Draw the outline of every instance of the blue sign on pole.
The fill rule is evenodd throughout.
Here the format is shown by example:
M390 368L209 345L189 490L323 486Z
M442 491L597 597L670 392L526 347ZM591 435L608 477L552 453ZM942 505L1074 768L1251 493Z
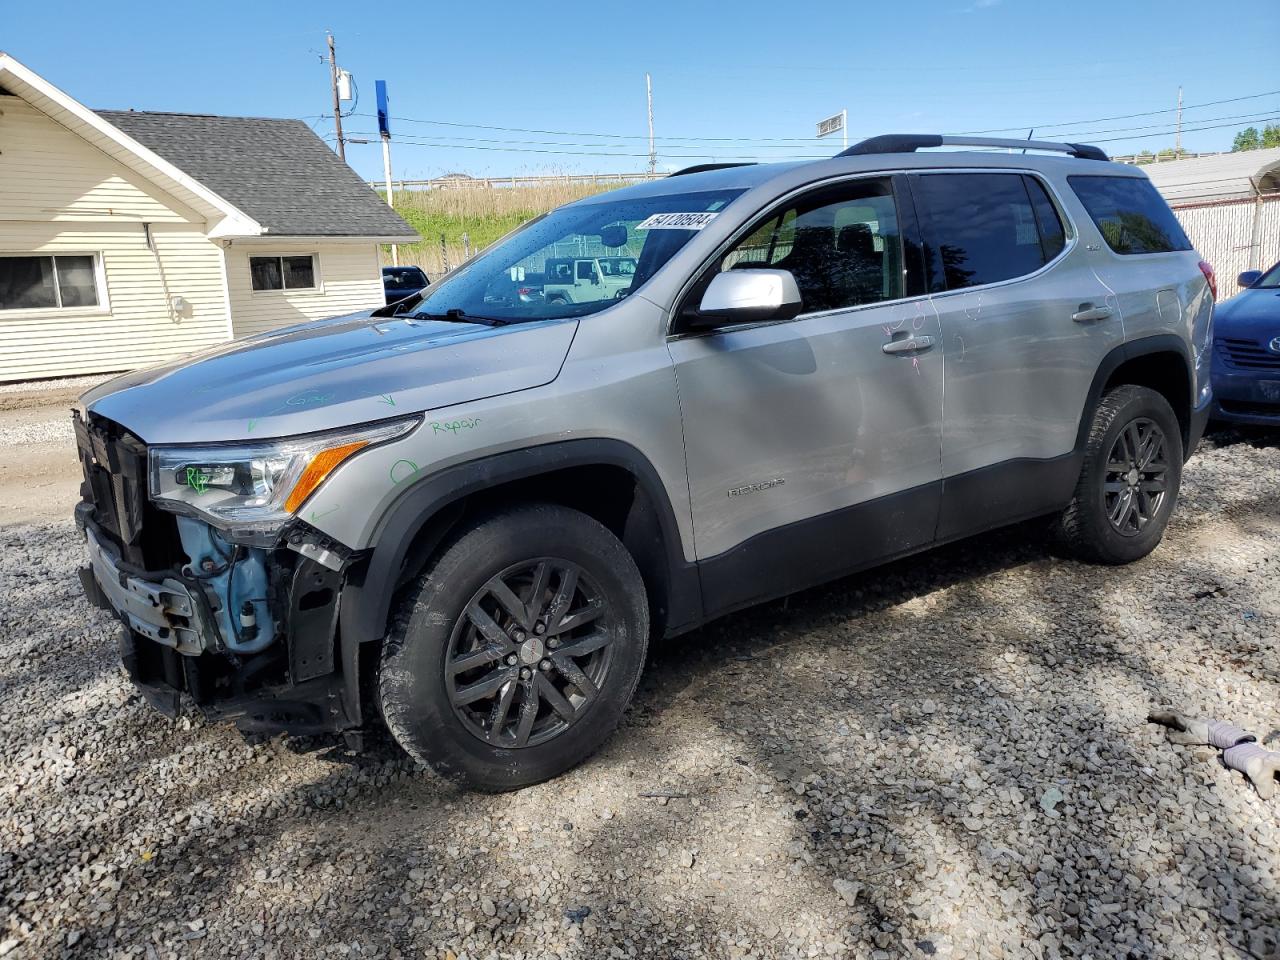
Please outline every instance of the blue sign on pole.
M386 80L375 80L378 125L380 136L390 137L388 100Z

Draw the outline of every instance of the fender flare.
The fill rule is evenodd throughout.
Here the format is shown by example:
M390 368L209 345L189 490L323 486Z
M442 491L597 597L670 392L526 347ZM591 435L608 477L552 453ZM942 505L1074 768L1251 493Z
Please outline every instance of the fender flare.
M365 560L354 569L342 591L340 613L344 648L384 637L394 596L400 584L402 568L416 537L426 526L464 498L499 485L568 468L588 466L620 466L632 476L655 511L663 539L667 584L666 631L668 635L693 627L702 620L702 599L696 564L684 559L682 540L670 500L656 470L642 452L623 441L590 438L557 442L502 453L450 467L427 476L408 489L382 517Z
M1184 339L1174 334L1154 334L1120 344L1113 348L1098 365L1093 378L1079 424L1075 447L1077 454L1085 449L1094 413L1101 398L1104 387L1110 378L1124 363L1146 356L1164 353L1174 353L1182 358L1187 379L1187 395L1191 400L1189 410L1181 412L1175 411L1180 421L1189 425L1193 424L1194 400L1194 365L1190 349ZM1192 438L1184 435L1184 445ZM1190 427L1187 432L1194 432L1194 427Z

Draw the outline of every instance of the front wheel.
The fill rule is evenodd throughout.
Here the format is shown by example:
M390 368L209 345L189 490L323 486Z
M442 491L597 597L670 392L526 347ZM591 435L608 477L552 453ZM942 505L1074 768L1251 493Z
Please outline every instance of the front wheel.
M1153 389L1125 384L1106 393L1096 409L1086 447L1084 463L1073 499L1058 521L1058 536L1070 552L1086 560L1109 564L1124 564L1145 557L1159 544L1178 499L1183 461L1182 429L1167 400Z
M474 525L456 537L411 589L383 651L379 680L382 715L392 735L409 754L449 778L480 790L512 790L556 776L590 756L614 730L634 691L644 662L649 627L647 601L642 579L630 554L605 526L577 511L550 504L508 510Z

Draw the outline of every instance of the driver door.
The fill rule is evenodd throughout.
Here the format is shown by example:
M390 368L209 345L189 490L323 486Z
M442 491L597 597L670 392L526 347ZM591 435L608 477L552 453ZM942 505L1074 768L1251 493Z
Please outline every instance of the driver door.
M943 375L943 349L937 316L925 296L916 225L900 179L883 176L849 180L803 193L768 212L706 270L682 304L668 346L675 367L683 420L695 539L707 611L712 613L777 596L925 546L933 540L940 502ZM681 322L694 315L702 293L717 272L757 267L790 270L804 302L796 318L693 330ZM891 345L910 338L929 347L903 351Z

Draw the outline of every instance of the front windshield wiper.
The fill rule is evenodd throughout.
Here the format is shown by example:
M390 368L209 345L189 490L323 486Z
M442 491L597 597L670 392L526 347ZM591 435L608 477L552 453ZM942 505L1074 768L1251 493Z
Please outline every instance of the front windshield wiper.
M415 312L406 315L410 319L418 319L451 322L473 323L496 327L507 325L509 321L503 319L472 315L458 308L451 308L442 314L426 312Z

